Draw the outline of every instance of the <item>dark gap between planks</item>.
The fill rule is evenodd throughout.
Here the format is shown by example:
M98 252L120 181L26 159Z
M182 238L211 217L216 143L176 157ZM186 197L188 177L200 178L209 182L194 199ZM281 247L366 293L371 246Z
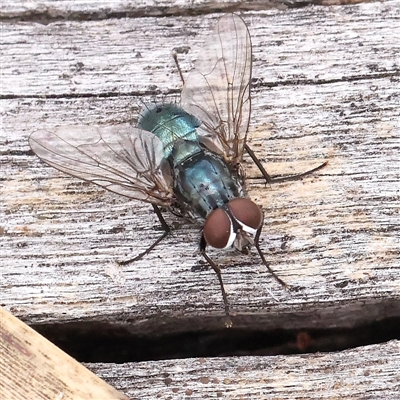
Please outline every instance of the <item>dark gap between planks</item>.
M130 333L127 325L103 322L73 322L61 324L45 324L31 325L31 327L80 362L95 362L118 363L198 357L210 357L260 355L281 355L338 351L356 347L380 343L394 339L400 339L400 317L392 317L348 329L311 329L289 330L280 329L265 331L260 330L230 329L223 328L219 330L160 335L153 334L141 335Z

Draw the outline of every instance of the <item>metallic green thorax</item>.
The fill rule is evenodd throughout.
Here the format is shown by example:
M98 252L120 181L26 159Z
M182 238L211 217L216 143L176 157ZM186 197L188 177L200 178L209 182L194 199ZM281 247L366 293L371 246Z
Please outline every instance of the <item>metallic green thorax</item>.
M197 219L205 219L211 211L222 206L234 198L243 196L243 191L236 177L232 175L229 167L221 156L208 150L204 145L199 142L199 137L196 128L200 127L200 122L194 117L175 105L171 104L166 104L147 111L139 122L139 127L156 135L163 143L165 157L168 161L173 171L174 181L174 191L177 201L188 214Z
M200 151L198 144L198 136L196 130L201 124L197 119L180 108L172 104L166 104L161 106L159 105L145 113L139 122L139 127L147 131L154 133L164 144L164 151L166 160L170 157L172 152L179 142L190 141L191 145L186 149L180 149L179 155L175 150L174 155L174 165L179 163L192 154Z

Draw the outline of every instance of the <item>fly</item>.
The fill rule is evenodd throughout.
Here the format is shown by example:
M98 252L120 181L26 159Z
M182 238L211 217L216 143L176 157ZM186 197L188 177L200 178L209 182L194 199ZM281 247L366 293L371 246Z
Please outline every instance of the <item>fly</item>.
M200 241L200 252L217 274L224 301L227 327L232 325L228 300L224 287L220 269L206 253L207 246L222 249L234 248L247 255L251 245L255 247L263 263L280 284L287 286L271 269L260 248L259 241L264 219L261 208L246 196L244 176L240 167L244 152L248 152L268 182L281 180L272 180L246 143L250 114L250 89L252 69L252 49L250 35L246 25L240 17L234 14L227 14L220 19L214 32L208 41L202 56L195 64L195 69L190 73L183 86L180 106L173 104L157 105L144 113L137 128L127 124L107 126L66 126L51 130L39 130L30 135L29 142L32 149L44 162L65 173L96 184L120 195L151 203L165 232L149 248L129 262L139 259L150 252L170 231L160 211L161 207L204 226ZM323 167L325 164L293 178L298 178Z

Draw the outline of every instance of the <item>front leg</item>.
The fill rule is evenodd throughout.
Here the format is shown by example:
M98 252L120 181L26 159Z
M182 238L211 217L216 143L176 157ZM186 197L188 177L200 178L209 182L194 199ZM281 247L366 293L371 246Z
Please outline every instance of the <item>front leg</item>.
M228 303L227 295L225 291L220 268L216 265L206 253L206 248L207 244L205 239L203 235L202 236L200 240L200 251L203 256L211 266L215 272L217 274L224 302L225 308L225 312L226 316L225 325L228 328L232 327L233 324L231 319L230 312L229 301Z
M150 246L143 252L133 258L126 260L122 261L118 261L119 266L120 265L126 265L140 259L146 255L153 249L169 234L171 230L170 228L165 221L158 206L157 206L153 204L153 209L157 216L164 231L160 237Z

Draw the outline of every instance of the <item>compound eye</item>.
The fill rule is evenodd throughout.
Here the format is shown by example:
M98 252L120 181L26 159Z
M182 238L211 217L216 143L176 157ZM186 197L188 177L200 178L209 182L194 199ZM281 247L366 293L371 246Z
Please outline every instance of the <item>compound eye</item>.
M230 240L232 234L231 229L231 222L229 217L224 210L220 209L215 209L207 218L203 230L203 234L204 238L209 245L215 248L225 248Z
M247 227L257 230L259 229L263 221L263 215L260 207L250 200L246 198L237 198L229 201L229 207L231 211L233 216L242 224Z

